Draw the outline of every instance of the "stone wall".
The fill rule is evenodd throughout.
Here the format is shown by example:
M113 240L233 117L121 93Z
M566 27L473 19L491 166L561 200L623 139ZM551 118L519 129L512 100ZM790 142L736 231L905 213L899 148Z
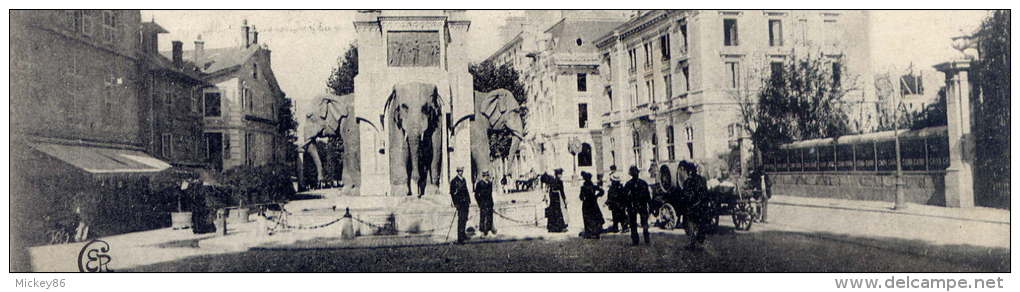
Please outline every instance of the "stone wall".
M770 173L773 183L772 190L775 195L863 200L895 202L895 176L890 173L844 173ZM914 172L904 174L903 178L905 185L904 193L907 202L920 204L935 205L941 206L945 204L945 191L944 172Z

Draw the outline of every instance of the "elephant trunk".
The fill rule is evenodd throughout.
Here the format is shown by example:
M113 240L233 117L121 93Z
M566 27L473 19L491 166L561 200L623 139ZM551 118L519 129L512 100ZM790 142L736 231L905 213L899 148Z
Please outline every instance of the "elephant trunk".
M420 154L423 149L418 148L422 145L420 142L423 134L422 132L417 135L407 137L408 147L408 165L409 163L408 173L409 195L413 195L416 189L419 195L423 194L422 182L420 173L421 171Z

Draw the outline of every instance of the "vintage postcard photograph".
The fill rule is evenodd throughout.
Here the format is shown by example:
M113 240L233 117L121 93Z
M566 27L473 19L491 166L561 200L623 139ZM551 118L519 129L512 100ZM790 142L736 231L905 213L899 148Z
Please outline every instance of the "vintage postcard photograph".
M668 9L646 10L35 10L9 9L9 272L131 272L636 273L975 273L962 279L863 277L826 280L830 288L1002 288L1011 269L1010 174L1011 10L930 10ZM14 287L64 287L27 273L12 281Z

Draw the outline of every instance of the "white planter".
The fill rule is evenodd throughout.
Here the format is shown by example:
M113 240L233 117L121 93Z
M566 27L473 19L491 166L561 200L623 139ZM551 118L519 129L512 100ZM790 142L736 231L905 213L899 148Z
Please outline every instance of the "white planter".
M192 228L192 212L171 212L171 227L176 230L181 229Z

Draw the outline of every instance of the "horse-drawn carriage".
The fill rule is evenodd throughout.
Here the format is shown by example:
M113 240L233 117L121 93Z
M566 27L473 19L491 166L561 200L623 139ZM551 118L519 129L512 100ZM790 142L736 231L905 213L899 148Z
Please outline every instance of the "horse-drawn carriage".
M752 223L760 219L761 202L761 191L748 189L738 190L735 186L723 184L708 190L707 212L711 218L713 227L717 227L719 223L719 216L730 216L736 229L745 231L750 230ZM652 187L655 191L650 205L653 218L654 225L664 229L669 230L683 227L686 219L687 210L692 203L677 187L664 188L665 184Z

